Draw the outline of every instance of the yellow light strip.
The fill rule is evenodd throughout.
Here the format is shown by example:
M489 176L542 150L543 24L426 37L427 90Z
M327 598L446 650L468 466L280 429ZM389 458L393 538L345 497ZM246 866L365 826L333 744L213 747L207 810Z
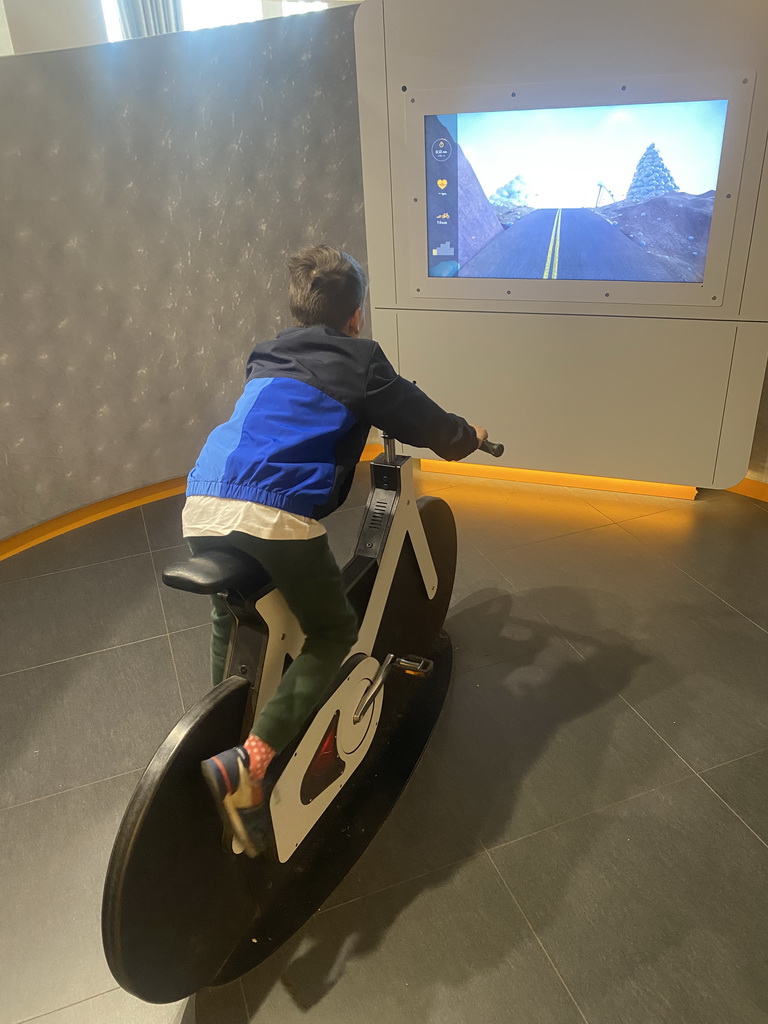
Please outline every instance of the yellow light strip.
M738 484L730 488L729 491L768 502L768 483L757 481L750 478L746 478Z
M432 460L421 460L422 471L449 475L561 486L566 486L624 493L692 500L696 497L697 489L691 486L619 479L513 468L446 462Z
M0 561L66 533L127 510L184 493L186 486L186 476L145 487L100 501L57 517L0 541ZM383 446L376 444L367 444L360 459L369 462L383 452Z
M120 512L172 496L184 493L187 479L183 477L142 488L103 500L54 518L46 522L16 534L0 542L0 561L12 556L46 541Z
M495 479L560 486L580 487L589 489L693 500L697 494L695 487L541 471L454 463L432 460L421 460L421 469L426 472L475 478ZM185 478L178 478L101 501L58 517L0 541L0 561L68 532L126 510L183 493L185 489ZM768 502L768 484L747 478L728 490L733 492ZM382 445L368 443L363 452L362 461L370 461L383 452Z

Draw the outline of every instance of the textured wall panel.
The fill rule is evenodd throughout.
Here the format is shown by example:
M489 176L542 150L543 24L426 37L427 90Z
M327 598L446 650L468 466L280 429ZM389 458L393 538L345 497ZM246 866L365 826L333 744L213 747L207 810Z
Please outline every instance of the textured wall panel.
M308 242L329 241L365 258L352 8L246 25L0 60L0 417L0 537L9 535L81 505L187 472L209 430L228 412L241 386L244 360L252 344L289 325L284 262L286 253Z

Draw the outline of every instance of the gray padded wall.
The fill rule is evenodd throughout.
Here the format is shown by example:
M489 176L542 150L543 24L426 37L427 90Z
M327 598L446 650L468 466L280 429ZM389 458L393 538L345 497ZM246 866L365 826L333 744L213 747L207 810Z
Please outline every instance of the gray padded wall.
M352 7L216 30L0 59L0 538L111 495L186 474L208 431L228 413L241 385L244 360L252 344L290 324L285 297L284 255L307 242L329 241L365 258Z

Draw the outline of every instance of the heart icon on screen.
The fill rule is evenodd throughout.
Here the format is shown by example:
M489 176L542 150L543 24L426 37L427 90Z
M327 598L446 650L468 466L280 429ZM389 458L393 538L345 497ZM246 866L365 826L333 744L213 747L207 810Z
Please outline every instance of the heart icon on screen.
M446 188L448 183L446 179L441 178L437 180L437 184L438 188L442 189Z

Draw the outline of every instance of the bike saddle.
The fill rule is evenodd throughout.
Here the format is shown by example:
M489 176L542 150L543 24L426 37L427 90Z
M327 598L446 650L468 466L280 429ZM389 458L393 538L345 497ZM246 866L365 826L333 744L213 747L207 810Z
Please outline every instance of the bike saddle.
M171 564L162 573L163 582L170 587L198 594L217 594L233 589L245 594L252 593L260 589L270 581L270 577L260 563L245 553L234 550L212 550L189 558L182 562Z

